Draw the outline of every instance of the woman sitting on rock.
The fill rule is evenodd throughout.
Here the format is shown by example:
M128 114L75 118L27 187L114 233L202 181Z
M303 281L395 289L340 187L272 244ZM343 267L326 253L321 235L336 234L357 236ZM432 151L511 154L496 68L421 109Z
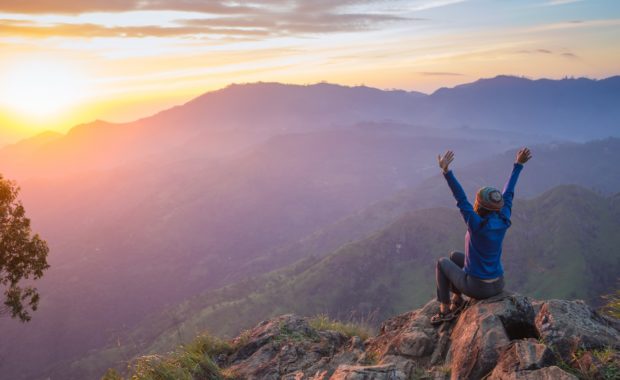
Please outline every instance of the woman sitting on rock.
M511 226L510 218L515 185L523 165L532 157L529 148L523 148L518 152L511 176L506 184L503 192L491 187L484 187L479 190L473 207L469 202L463 189L448 166L454 159L453 151L448 151L442 156L438 156L439 165L457 202L458 207L467 225L467 231L465 235L465 253L452 252L449 258L443 257L438 260L436 267L437 299L440 303L440 312L431 318L431 323L436 324L451 320L460 311L464 304L461 294L477 299L485 299L502 292L504 286L503 273L501 262L502 244L506 231ZM451 300L450 290L453 294Z

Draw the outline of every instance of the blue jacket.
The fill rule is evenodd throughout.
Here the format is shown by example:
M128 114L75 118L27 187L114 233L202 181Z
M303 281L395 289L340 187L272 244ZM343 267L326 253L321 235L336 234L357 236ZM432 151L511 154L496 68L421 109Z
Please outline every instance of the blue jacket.
M503 275L503 268L501 264L502 244L506 231L511 226L510 218L515 186L523 165L515 163L510 177L503 190L504 206L499 212L493 212L483 218L476 213L473 207L469 202L463 189L451 171L444 174L467 226L467 231L465 235L465 256L464 271L472 276L483 279L495 278Z

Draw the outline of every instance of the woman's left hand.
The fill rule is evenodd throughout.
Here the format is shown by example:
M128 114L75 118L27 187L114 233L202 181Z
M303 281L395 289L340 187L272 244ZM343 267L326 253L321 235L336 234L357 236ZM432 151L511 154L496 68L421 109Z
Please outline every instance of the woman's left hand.
M449 168L449 164L454 160L454 154L452 151L448 150L443 156L439 155L438 156L438 163L444 174L448 172Z

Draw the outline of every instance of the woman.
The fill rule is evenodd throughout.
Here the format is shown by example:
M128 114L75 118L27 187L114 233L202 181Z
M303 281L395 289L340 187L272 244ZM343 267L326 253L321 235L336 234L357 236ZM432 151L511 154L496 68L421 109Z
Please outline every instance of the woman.
M454 158L453 151L447 151L443 157L438 155L438 161L467 226L465 237L465 253L453 252L449 258L443 257L438 260L436 268L437 298L440 303L440 312L431 318L431 323L436 324L451 320L461 309L464 304L461 294L477 299L485 299L502 292L504 286L503 273L501 262L502 244L506 231L511 226L510 218L515 185L523 165L532 157L529 148L523 148L518 152L511 176L506 184L503 192L491 187L484 187L479 190L473 207L468 201L464 191L449 167ZM453 294L450 299L450 290Z

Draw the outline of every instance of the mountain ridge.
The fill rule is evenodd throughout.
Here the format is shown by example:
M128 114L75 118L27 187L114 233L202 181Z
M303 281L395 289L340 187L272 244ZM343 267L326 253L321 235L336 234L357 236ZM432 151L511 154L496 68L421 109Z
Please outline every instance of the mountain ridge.
M215 144L207 145L211 152L222 154L242 148L279 133L311 131L339 126L348 126L363 122L394 122L431 127L437 129L468 127L474 129L495 129L512 132L537 133L542 131L555 138L581 141L618 134L616 121L620 115L615 101L620 95L620 82L616 76L600 80L583 79L533 80L504 76L498 76L450 88L443 88L429 94L399 90L384 90L363 86L354 87L331 84L293 85L270 83L235 84L215 91L207 92L185 103L130 122L114 123L99 120L74 127L60 138L50 142L40 153L35 150L28 161L15 162L0 150L0 163L19 176L51 175L61 167L66 171L108 168L188 143L205 144L211 140L235 137L234 143L224 148ZM116 159L120 152L129 157L122 161ZM19 164L20 170L12 169Z

